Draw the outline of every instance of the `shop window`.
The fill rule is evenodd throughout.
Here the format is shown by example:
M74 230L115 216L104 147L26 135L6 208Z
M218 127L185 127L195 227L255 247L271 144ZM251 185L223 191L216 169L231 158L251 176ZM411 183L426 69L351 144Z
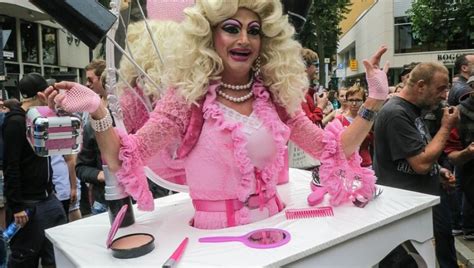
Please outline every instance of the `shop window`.
M16 31L16 27L15 18L6 16L0 16L0 23L2 24L3 34L3 38L9 38L6 40L6 44L3 50L4 50L4 60L9 61L17 61L18 59L17 52ZM5 42L5 40L2 41Z
M18 64L14 64L6 63L5 66L7 75L12 74L18 74L20 73L20 69Z
M43 57L43 63L46 64L53 65L57 65L58 60L57 59L57 29L51 27L43 26L42 27L42 35Z
M15 98L20 99L20 94L17 87L19 79L20 69L19 64L6 63L5 65L6 69L7 77L6 75L6 80L3 85L6 90L7 94L6 99L11 98Z
M24 73L26 74L35 72L33 73L41 73L41 68L39 66L25 65L24 66Z
M474 39L470 33L462 32L464 33L459 33L450 40L437 40L436 42L424 43L416 37L412 31L412 25L410 21L409 17L397 17L393 19L395 23L394 27L394 43L395 53L408 53L430 51L456 50L459 49L470 49L474 48Z
M60 72L60 68L58 67L44 67L44 77L46 78L50 78L55 74Z
M21 21L20 25L21 37L21 50L22 54L23 62L35 63L39 63L38 52L39 43L38 40L38 25L34 23L25 21Z

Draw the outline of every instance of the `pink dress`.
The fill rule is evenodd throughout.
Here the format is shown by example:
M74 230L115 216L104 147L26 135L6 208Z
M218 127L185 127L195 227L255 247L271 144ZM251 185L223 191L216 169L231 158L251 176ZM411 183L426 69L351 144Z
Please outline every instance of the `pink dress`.
M354 172L363 176L371 174L360 174L360 158L356 153L347 160L340 146L340 134L343 129L339 121L325 131L315 125L300 110L295 116L286 118L282 121L268 91L260 80L256 80L252 89L254 93L253 114L247 119L255 121L249 124L255 126L252 136L247 133L249 125L239 119L232 118L230 113L216 101L216 90L218 84L210 85L202 107L204 121L201 130L188 130L189 124L193 125L191 108L173 89L164 95L151 114L149 121L134 135L119 133L121 137L121 147L119 157L122 162L122 168L117 172L117 176L126 189L136 200L140 209L153 210L153 201L147 186L142 166L154 155L171 152L180 146L180 142L197 134L195 143L187 155L175 162L174 169L184 168L185 178L190 190L190 195L196 208L193 225L198 228L213 229L245 224L278 213L283 208L279 200L276 186L279 181L288 180L287 145L289 138L301 148L316 158L324 160L327 168L321 167L321 175L326 174L328 178L339 177L337 170L349 168L348 175ZM214 202L218 203L224 200L232 200L244 204L252 196L259 200L258 208L238 207L229 215L228 211L201 210L199 203L208 204ZM331 187L328 179L329 190L340 191L343 186L339 183ZM344 201L339 194L339 198L334 204ZM351 197L345 194L346 199Z

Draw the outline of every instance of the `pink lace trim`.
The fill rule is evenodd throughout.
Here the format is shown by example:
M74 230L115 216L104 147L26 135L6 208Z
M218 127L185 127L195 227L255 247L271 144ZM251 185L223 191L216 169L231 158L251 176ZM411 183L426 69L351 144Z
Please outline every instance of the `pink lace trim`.
M286 125L282 123L274 107L269 100L271 96L264 86L260 78L256 78L253 89L256 98L254 106L254 110L259 118L261 119L265 127L272 133L277 151L274 161L265 166L262 171L262 178L266 185L266 191L267 197L273 196L276 192L276 186L278 178L277 175L285 165L285 160L287 149L286 144L290 135L290 129Z
M240 129L243 125L241 123L237 123L226 121L222 110L216 102L216 87L219 85L211 85L209 88L209 92L203 107L204 114L204 118L207 119L211 118L216 121L216 125L220 131L227 130L231 132L231 136L234 148L234 158L242 175L242 179L240 182L240 188L237 195L239 200L245 201L250 193L250 183L253 176L254 168L249 157L246 149L247 141L246 137Z
M226 130L231 132L231 137L233 142L234 152L234 157L242 177L237 194L238 199L244 202L250 194L250 185L254 169L250 159L248 156L246 148L247 142L245 135L240 131L241 123L228 122L224 118L223 112L215 101L216 97L216 88L219 84L209 86L208 95L203 106L204 117L206 120L211 118L216 121L217 128L222 131ZM246 214L242 209L235 212L238 214L242 224L249 223L250 219L248 216L248 211Z
M325 149L325 145L323 141L325 135L325 131L315 124L306 116L301 109L296 115L287 121L287 125L291 128L291 133L290 140L299 146L299 147L312 156L317 159L320 159L322 153Z
M284 166L286 147L285 145L289 136L289 129L281 122L278 124L279 119L274 109L269 100L270 95L260 80L256 80L253 86L253 90L256 97L254 105L254 110L259 118L263 121L266 128L270 130L276 143L277 151L277 155L273 162L264 167L262 171L262 178L265 183L267 197L276 193L277 175L280 170ZM216 125L221 131L226 130L230 131L233 142L234 159L242 176L237 193L237 198L243 202L247 199L250 194L252 180L255 176L254 172L255 168L250 159L246 148L247 140L245 136L241 130L242 124L226 121L222 110L216 102L216 89L218 84L209 86L208 95L203 105L204 117L206 119L212 118L216 121ZM240 224L246 224L250 222L249 213L248 208L243 208L237 212L239 221L237 220Z
M135 133L138 129L142 127L149 118L149 113L147 109L139 98L139 97L144 98L143 91L139 86L125 89L124 93L120 97L120 106L123 112L123 121L128 133ZM136 91L139 96L138 96L131 91Z
M131 195L137 202L139 210L153 210L153 201L151 193L148 188L143 166L151 157L171 146L181 139L188 124L191 116L190 108L182 98L176 94L175 90L169 90L157 104L149 119L145 125L138 130L136 134L130 135L120 132L121 146L119 154L119 158L122 162L121 167L116 175L121 183L125 188L125 191Z
M341 136L344 128L339 120L334 120L326 126L323 140L325 147L320 159L321 163L320 172L321 184L325 186L330 196L330 204L336 206L348 201L354 201L357 197L359 200L362 198L367 201L372 200L374 195L376 178L373 171L368 168L364 168L360 166L362 160L357 151L348 158L345 157L341 142Z
M122 161L122 165L116 175L120 183L125 187L125 191L133 197L137 202L138 208L141 210L152 211L154 208L154 204L152 195L148 187L148 183L143 168L143 163L135 144L129 136L122 130L116 129L117 134L120 136L121 142L121 149L119 153L119 157ZM132 161L126 161L128 160L134 160Z

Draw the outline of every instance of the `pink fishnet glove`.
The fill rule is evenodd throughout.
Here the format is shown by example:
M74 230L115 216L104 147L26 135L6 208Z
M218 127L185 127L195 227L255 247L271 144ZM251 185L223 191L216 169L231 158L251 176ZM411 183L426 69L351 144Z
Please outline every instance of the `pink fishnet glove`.
M385 72L381 70L373 70L374 74L370 77L366 76L367 81L368 83L368 87L369 93L368 97L371 98L379 100L384 100L387 98L389 91L388 81L387 76Z
M90 89L82 85L76 83L71 89L61 93L56 96L54 100L56 104L67 112L73 113L76 112L87 112L91 113L95 112L98 108L101 102L99 95Z

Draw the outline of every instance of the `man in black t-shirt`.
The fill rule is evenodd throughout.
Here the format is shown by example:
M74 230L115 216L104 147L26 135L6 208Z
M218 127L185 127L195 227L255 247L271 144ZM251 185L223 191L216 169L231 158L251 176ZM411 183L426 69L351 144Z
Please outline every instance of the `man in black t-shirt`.
M455 107L451 110L445 109L440 129L436 135L432 138L423 120L421 110L431 110L437 107L441 101L446 100L449 87L448 70L442 65L438 63L420 63L413 69L405 86L398 96L391 98L380 111L374 126L375 145L374 169L378 179L378 184L429 194L439 195L440 186L440 168L437 161L443 150L449 135L450 131L457 122L459 114ZM456 267L456 252L454 248L454 240L451 234L449 211L443 202L433 208L433 226L436 245L436 254L440 267ZM443 168L443 173L448 171Z
M439 188L439 167L434 162L426 172L417 173L411 166L407 158L421 154L431 139L431 137L423 121L420 108L404 99L397 96L395 96L386 103L376 119L375 128L377 137L375 141L376 146L375 151L374 168L378 177L378 183L398 188L430 194L437 195Z

